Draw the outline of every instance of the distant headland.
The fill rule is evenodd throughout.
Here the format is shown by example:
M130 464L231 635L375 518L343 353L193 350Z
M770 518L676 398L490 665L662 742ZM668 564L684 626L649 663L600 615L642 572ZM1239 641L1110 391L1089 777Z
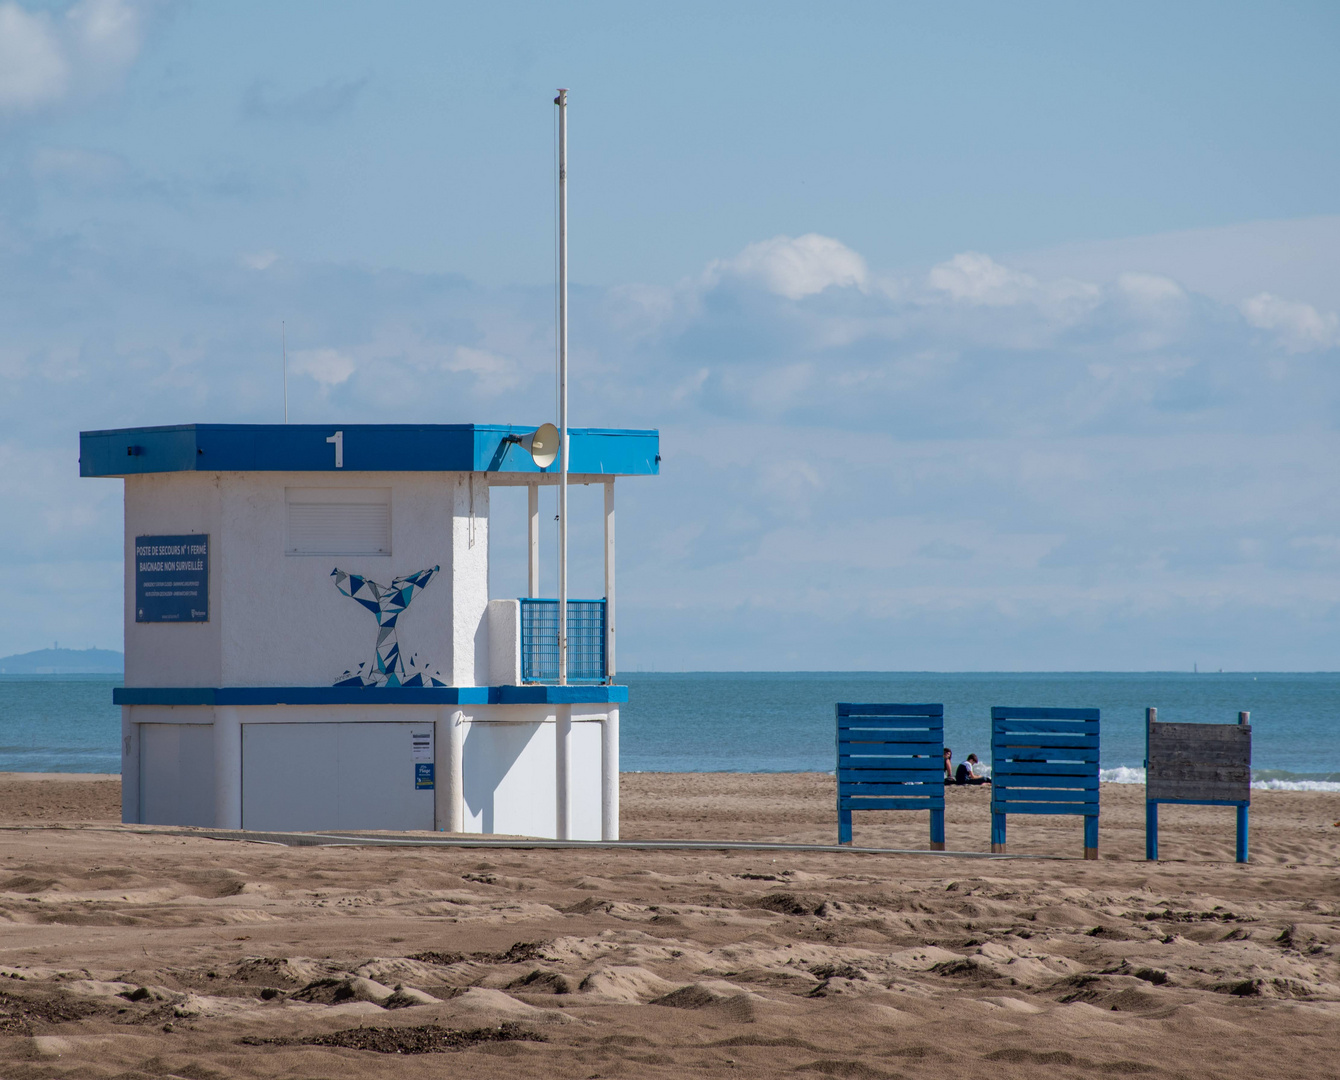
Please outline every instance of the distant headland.
M94 648L80 650L60 648L47 648L0 658L0 674L121 674L124 669L124 654L118 651Z

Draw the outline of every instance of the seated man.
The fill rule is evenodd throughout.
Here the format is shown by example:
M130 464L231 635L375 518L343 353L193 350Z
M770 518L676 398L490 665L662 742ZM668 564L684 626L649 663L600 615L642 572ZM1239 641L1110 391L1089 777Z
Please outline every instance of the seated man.
M959 765L953 781L959 785L991 785L991 779L981 775L978 771L978 759L975 753L970 753L965 761ZM946 757L946 767L948 771L948 757Z

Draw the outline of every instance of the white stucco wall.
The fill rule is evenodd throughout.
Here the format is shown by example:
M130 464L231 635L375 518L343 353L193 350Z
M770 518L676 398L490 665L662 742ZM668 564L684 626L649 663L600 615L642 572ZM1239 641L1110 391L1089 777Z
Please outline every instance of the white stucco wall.
M487 612L489 651L488 685L520 685L521 676L520 600L504 598L489 600Z
M168 473L127 477L125 481L124 600L125 685L133 687L152 686L219 686L222 678L220 591L221 480L218 474ZM210 535L209 590L210 621L202 623L137 623L135 607L136 556L134 539L139 535L171 535L194 533Z
M323 686L376 655L376 616L337 591L331 572L335 567L389 585L393 578L436 566L442 569L398 619L398 639L405 658L415 654L452 686L484 685L487 679L488 487L483 477L464 473L155 473L126 478L126 686ZM286 488L390 488L392 552L389 556L285 555L287 517ZM138 535L208 533L210 537L210 620L200 624L136 624L134 539Z
M124 822L286 830L358 828L389 829L430 829L450 798L460 799L464 832L515 834L551 838L559 836L558 781L559 713L553 705L393 706L316 706L270 705L217 708L202 706L131 706L123 709L128 740L123 761ZM611 714L605 705L573 705L568 762L569 839L601 840L606 764L601 748L602 724ZM415 789L408 730L435 729L440 752L445 723L455 714L461 718L462 785L453 793L447 770L439 765L433 791ZM221 769L220 746L234 738L238 753ZM238 728L218 727L223 713L235 713Z

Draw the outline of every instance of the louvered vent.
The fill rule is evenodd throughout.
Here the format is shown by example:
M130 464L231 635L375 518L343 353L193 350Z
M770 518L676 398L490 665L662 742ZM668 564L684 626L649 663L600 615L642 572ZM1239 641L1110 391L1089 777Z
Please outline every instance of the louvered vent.
M286 555L391 555L391 501L389 488L348 489L318 488L287 488L286 492L287 512Z

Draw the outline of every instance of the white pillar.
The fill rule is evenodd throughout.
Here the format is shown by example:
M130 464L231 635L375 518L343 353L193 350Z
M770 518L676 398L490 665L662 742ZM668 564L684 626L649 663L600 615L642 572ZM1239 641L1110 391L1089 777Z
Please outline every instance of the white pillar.
M464 716L462 709L439 709L434 738L435 776L435 829L455 833L464 832L463 756Z
M479 634L487 614L488 592L488 550L489 488L482 475L477 481L473 473L459 473L447 489L452 508L452 530L449 567L445 564L442 570L449 571L452 620L450 684L454 686L486 686L488 675L487 636Z
M556 708L555 738L556 804L555 837L564 840L571 839L572 804L571 787L572 706L568 704L557 704Z
M611 704L602 725L602 743L601 840L619 840L619 706Z
M213 711L215 801L214 824L216 828L239 829L243 827L242 806L242 726L237 708L216 706Z
M606 613L605 643L606 655L605 673L607 681L611 680L616 671L615 660L615 610L615 533L614 478L610 477L604 484L605 523L604 532L604 564Z
M539 598L540 592L539 533L540 529L539 484L528 484L527 488L528 496L528 591L527 595L531 598Z
M122 822L128 824L140 823L140 801L139 740L138 725L132 720L132 706L122 706L121 777Z

